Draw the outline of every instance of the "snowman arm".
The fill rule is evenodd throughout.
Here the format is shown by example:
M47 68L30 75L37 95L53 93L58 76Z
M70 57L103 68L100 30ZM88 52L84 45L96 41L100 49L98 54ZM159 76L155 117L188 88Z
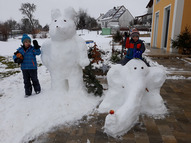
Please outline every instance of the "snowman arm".
M79 39L79 55L78 53L79 57L79 62L80 66L84 67L88 65L90 61L89 62L87 51L87 47L85 41L83 39Z
M51 42L52 41L48 40L44 42L41 47L41 53L42 51L41 57L43 64L48 65L49 60L50 62L51 51L50 53L51 46Z
M147 77L147 82L148 80L147 87L149 89L158 89L159 87L159 90L165 81L166 79L166 74L163 68L161 67L150 67L149 73Z

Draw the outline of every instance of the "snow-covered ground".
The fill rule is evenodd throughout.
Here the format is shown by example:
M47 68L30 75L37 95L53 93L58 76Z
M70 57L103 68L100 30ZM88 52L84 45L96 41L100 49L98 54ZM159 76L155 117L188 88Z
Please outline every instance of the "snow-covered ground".
M86 93L82 94L75 93L68 95L64 95L55 91L51 90L50 76L45 66L41 65L38 69L38 75L40 83L42 87L42 92L38 95L34 95L28 98L24 98L24 86L21 72L8 77L0 79L0 139L0 143L19 143L33 138L41 133L45 132L55 126L62 124L71 124L76 121L82 118L82 116L87 115L93 112L95 108L100 102L101 98ZM85 40L93 40L97 44L99 48L105 51L111 51L110 40L111 42L111 37L107 36L98 35L96 31L90 32L86 30L80 31L76 32L82 36ZM12 56L21 43L19 36L14 39L12 38L7 41L9 42L0 42L0 56L7 57L12 61ZM47 39L37 39L40 46ZM150 37L146 38L139 38L145 40L146 44L150 42ZM0 65L1 72L7 66L1 64ZM37 56L38 63L42 63L40 56ZM20 70L18 67L16 70Z

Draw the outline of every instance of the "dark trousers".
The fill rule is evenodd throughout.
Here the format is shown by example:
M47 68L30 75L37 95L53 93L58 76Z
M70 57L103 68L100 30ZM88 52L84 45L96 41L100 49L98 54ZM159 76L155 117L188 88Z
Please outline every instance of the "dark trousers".
M41 89L38 78L37 73L37 69L25 69L27 70L22 70L24 82L25 94L27 95L31 95L32 93L32 86L33 85L35 92L40 92L41 90ZM32 85L31 82L31 80L32 81Z

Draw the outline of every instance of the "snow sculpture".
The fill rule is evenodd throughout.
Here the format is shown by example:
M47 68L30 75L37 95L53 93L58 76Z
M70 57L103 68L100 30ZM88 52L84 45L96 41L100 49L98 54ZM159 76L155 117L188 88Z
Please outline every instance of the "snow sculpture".
M104 112L108 112L111 110L110 114L106 116L104 128L106 133L114 137L119 136L117 135L122 135L132 128L139 118L139 116L141 113L149 115L159 115L167 113L167 110L164 104L163 100L160 95L160 89L164 82L166 78L165 72L162 68L158 67L147 67L145 63L140 60L134 59L130 61L124 66L118 65L112 66L107 75L108 85L108 91L104 99L100 105L98 111L103 113Z
M83 89L83 81L82 76L83 78L82 68L88 65L89 64L89 60L87 54L87 48L84 40L80 37L76 35L76 27L74 21L76 14L76 13L73 8L69 8L65 10L64 15L61 14L60 10L56 9L51 11L51 15L52 21L50 25L50 30L49 32L51 39L43 43L42 48L42 57L43 64L47 67L50 72L51 78L51 84L53 89L66 92L67 91L79 91Z

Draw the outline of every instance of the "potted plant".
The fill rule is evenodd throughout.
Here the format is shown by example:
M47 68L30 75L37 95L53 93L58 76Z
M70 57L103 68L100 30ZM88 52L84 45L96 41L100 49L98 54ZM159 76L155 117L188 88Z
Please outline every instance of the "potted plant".
M172 47L174 48L178 48L178 52L181 54L183 54L187 55L191 54L191 34L188 27L185 27L184 31L179 34L175 40L172 39L171 42L172 40Z

